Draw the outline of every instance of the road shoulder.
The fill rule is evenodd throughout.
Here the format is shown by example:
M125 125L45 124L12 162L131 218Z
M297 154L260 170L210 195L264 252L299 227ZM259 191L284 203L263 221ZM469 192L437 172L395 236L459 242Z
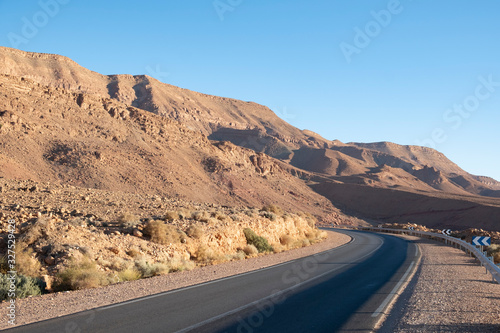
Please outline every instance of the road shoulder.
M485 269L462 251L435 241L419 238L415 241L419 246L422 252L422 258L421 263L413 279L395 304L393 309L379 332L500 332L500 285L492 282L491 275L485 273Z

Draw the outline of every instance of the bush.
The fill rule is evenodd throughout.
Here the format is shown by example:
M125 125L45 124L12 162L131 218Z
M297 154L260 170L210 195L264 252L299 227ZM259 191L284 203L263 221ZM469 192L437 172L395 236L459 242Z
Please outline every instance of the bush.
M134 267L130 268L127 268L120 271L118 273L119 280L122 282L127 281L132 281L137 280L141 278L141 273Z
M142 277L150 277L165 274L167 274L170 270L168 266L164 264L160 263L151 263L147 258L143 257L138 259L135 262L135 266L136 268L140 273Z
M196 225L192 225L186 230L186 234L190 237L196 239L198 239L202 237L203 235L203 230L200 226Z
M41 295L45 290L45 284L42 280L38 278L34 278L22 275L15 275L15 298L24 298L30 296L34 296ZM9 299L9 292L11 285L12 280L10 279L10 275L6 274L0 274L0 301L3 301Z
M269 212L264 211L262 214L262 216L264 216L266 218L270 219L272 221L276 221L277 217L277 215L275 213Z
M140 225L140 219L135 215L127 212L127 213L122 214L119 218L118 221L122 227L127 228L131 228L137 226L139 223Z
M202 222L203 222L207 223L210 218L210 214L208 212L204 211L197 211L193 213L192 214L192 219Z
M36 242L39 238L46 237L47 237L47 224L49 223L50 219L45 217L39 217L33 225L29 226L23 234L21 238L21 242L27 245L30 245Z
M180 242L183 237L183 234L177 230L174 226L168 225L162 221L156 220L148 222L144 230L145 234L150 236L152 241L159 244L167 244L171 243L175 244Z
M76 290L94 288L107 284L107 280L105 274L97 269L97 264L93 260L87 257L84 257L79 260L73 259L67 268L57 274L58 281L56 283L56 290Z
M167 211L165 215L165 220L168 221L172 221L180 218L180 216L178 212L171 211Z
M276 205L272 204L268 204L262 208L262 212L263 211L276 214L277 215L283 215L283 211L282 208Z
M280 238L280 243L285 246L289 247L293 245L295 241L295 239L289 235L282 235Z
M250 245L254 245L260 253L261 252L273 252L273 249L269 244L266 238L257 235L253 230L249 228L245 228L243 231L245 235L248 244Z
M247 257L248 256L255 255L259 253L258 249L253 245L246 245L243 249L243 251Z
M201 263L208 264L210 264L218 259L219 259L219 257L212 248L209 247L203 244L201 244L198 248L195 254L196 260Z
M19 274L29 276L36 277L40 276L41 263L34 257L32 248L27 248L24 244L18 243L16 254L16 270Z

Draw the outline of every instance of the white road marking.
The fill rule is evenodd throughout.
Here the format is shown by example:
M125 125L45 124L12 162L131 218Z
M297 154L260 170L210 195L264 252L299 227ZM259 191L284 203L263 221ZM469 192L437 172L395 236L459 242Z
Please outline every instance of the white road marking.
M415 261L412 261L412 262L403 276L393 289L372 315L372 317L376 317L381 314L387 305L391 300L397 293L402 284L404 283L408 275L415 264Z
M289 261L271 266L264 268L243 273L223 278L194 285L160 293L131 300L119 303L106 306L96 309L96 311L101 311L117 307L147 300L182 291L203 286L222 281L230 279L255 273L295 262L303 258L298 259ZM313 256L315 256L327 253L341 248L347 245L356 239L351 235L352 240L348 243L338 247L318 253Z
M288 292L305 284L313 281L333 272L342 268L346 266L354 264L356 261L355 262L343 265L321 274L310 279L285 289L263 298L247 304L240 307L219 315L213 317L201 322L178 331L175 333L185 333L215 321L243 310L259 303L273 298L277 296ZM358 262L368 256L377 251L382 245L384 241L381 241L379 245L373 250L361 257L357 259Z

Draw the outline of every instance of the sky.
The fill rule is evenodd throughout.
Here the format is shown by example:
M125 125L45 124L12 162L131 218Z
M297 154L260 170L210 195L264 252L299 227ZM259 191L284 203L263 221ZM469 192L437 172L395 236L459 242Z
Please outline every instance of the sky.
M405 145L423 145L437 149L468 172L500 179L500 160L498 145L500 141L500 19L500 2L493 0L474 1L456 0L361 0L357 1L247 0L134 1L58 0L0 0L0 45L28 51L61 54L92 70L104 74L147 74L167 83L204 93L256 102L268 106L279 116L298 128L313 130L328 139L346 142L370 142L389 141Z

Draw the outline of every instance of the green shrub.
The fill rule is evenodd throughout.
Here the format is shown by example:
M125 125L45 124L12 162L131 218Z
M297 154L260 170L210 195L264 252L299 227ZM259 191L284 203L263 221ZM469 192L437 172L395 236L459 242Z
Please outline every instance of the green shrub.
M16 275L15 280L15 298L24 298L30 296L34 296L41 295L45 290L45 284L42 280L38 278L34 278L22 275ZM0 274L0 301L3 301L9 299L9 291L11 284L10 275L4 274Z
M246 238L248 244L250 245L254 245L260 253L261 252L271 252L274 250L273 249L269 244L266 238L257 235L253 230L249 228L245 228L243 231Z

